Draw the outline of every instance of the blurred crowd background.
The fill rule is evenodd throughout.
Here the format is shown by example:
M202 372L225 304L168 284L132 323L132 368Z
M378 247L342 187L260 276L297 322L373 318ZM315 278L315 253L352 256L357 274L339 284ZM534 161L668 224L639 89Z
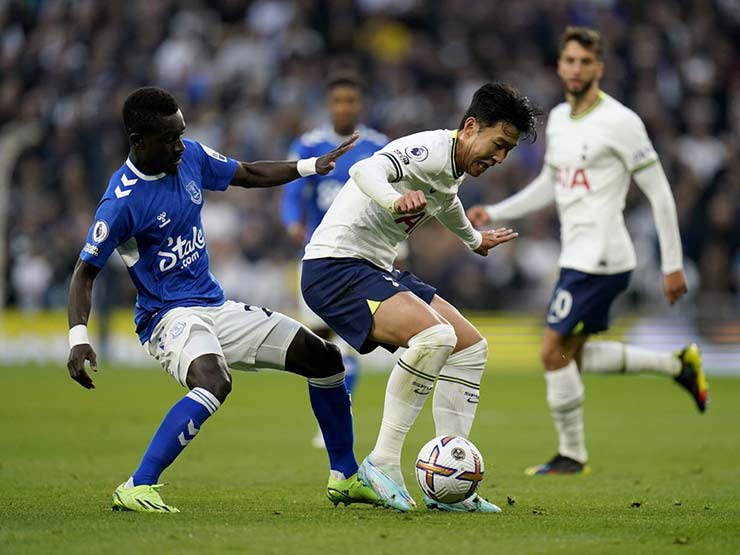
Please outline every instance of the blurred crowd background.
M85 0L0 0L0 172L5 243L2 259L5 305L30 310L65 306L69 278L107 181L128 154L120 112L126 94L140 85L155 84L175 92L188 124L186 135L241 160L285 159L291 139L326 120L323 80L332 68L356 67L367 81L365 122L393 138L424 129L456 126L475 89L488 80L513 83L547 111L564 98L555 70L558 37L567 24L591 25L604 33L609 44L603 89L641 114L671 182L677 205L693 301L684 310L739 313L740 297L740 0L571 1L545 0L518 2L467 0L257 0L131 0L124 2ZM519 223L520 238L483 259L470 253L449 233L431 224L412 236L408 258L401 263L440 288L440 293L463 308L543 311L556 277L559 249L557 217L553 207ZM280 189L210 194L204 210L204 224L214 272L230 297L289 311L294 306L295 270L299 253L279 224ZM657 310L664 305L656 236L649 205L635 186L628 199L628 223L641 261L628 299L637 309ZM537 142L519 146L503 165L463 184L460 195L465 205L500 200L522 187L539 172L544 149L544 126ZM135 292L117 255L106 271L100 302L131 306Z

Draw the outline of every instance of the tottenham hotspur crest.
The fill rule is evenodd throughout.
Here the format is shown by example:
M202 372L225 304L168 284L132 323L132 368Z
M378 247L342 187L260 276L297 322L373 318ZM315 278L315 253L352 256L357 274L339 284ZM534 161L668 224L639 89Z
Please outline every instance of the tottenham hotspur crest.
M190 196L192 202L198 205L202 204L202 193L195 183L194 181L190 181L185 187Z

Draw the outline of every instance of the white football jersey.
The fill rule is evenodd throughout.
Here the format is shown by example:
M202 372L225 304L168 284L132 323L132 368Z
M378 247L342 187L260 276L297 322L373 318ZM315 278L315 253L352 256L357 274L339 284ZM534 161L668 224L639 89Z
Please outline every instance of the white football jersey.
M658 157L638 115L605 93L599 92L599 99L590 110L573 118L568 102L558 105L550 113L546 130L547 143L545 161L554 178L555 198L560 219L562 248L559 266L597 274L613 274L633 269L636 265L635 252L623 218L626 197L633 173L658 161Z
M424 191L427 202L425 210L417 214L394 214L362 191L353 178L349 179L334 201L306 247L304 259L329 258L361 258L390 271L397 255L398 245L423 223L436 216L471 248L476 248L480 241L480 236L465 218L463 209L456 194L465 174L455 167L454 155L457 142L457 130L433 130L410 135L391 142L364 163L374 159L388 167L388 160L393 165L388 182L399 195L412 190Z

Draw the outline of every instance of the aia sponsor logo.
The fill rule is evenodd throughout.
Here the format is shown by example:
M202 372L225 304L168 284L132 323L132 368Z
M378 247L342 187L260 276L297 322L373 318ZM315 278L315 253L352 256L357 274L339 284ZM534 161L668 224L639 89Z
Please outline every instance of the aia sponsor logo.
M590 192L591 188L585 169L583 168L568 168L560 169L558 168L555 175L556 179L556 184L557 188L574 189L581 187Z

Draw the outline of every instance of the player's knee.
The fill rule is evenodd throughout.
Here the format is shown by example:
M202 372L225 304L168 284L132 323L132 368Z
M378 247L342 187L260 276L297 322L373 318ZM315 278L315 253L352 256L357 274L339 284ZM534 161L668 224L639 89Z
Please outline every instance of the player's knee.
M544 343L540 350L540 359L545 369L549 371L558 369L566 365L569 361L569 360L561 345L554 343Z
M303 327L297 333L287 350L285 369L290 372L298 374L308 378L321 378L335 375L344 371L341 351L336 345L319 337Z
M412 337L408 341L409 348L448 348L453 349L457 343L457 336L452 325L445 323L443 324L437 324L423 330Z
M220 403L223 403L231 391L232 387L231 377L225 361L222 356L214 355L204 355L194 360L190 365L187 377L187 385L192 389L198 387L202 388L208 391L218 399Z
M325 352L325 368L320 369L320 375L317 377L326 377L338 374L344 371L343 357L340 348L335 344L328 341L323 341Z
M488 344L486 339L481 337L479 341L455 353L451 354L447 360L446 365L483 370L487 362L488 354Z

